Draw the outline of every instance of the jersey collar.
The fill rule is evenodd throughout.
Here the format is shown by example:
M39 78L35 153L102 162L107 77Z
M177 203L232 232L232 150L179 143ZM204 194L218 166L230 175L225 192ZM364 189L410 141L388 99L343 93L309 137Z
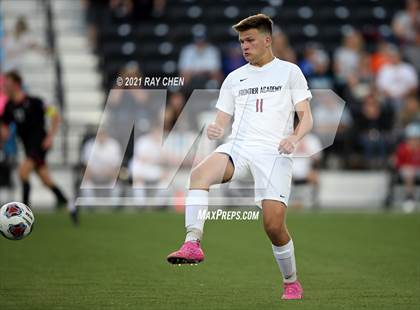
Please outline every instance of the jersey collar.
M263 71L267 70L273 66L278 60L275 56L272 60L261 67L255 66L248 63L248 68L253 71Z

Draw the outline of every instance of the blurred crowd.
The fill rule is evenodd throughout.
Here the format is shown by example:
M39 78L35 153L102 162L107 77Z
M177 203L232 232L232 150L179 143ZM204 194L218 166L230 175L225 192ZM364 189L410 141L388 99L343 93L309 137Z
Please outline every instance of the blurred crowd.
M296 180L305 180L313 184L318 182L317 169L388 169L406 184L408 198L412 198L413 184L420 179L420 105L419 100L420 52L420 2L416 0L407 0L404 9L394 14L390 27L392 31L386 35L378 33L375 37L368 36L356 27L348 27L343 33L341 44L334 50L328 50L322 42L308 41L303 51L296 50L280 27L276 26L273 36L273 50L276 57L297 64L305 75L312 90L331 89L346 101L344 111L328 98L313 107L315 126L312 135L302 142L301 149L315 148L319 145L328 145L329 132L336 127L336 119L341 118L333 144L317 155L298 163ZM177 75L185 77L184 87L169 89L164 112L155 106L147 93L140 90L120 92L115 88L108 99L111 110L109 122L109 132L102 132L100 141L114 156L105 159L103 166L112 167L122 161L133 179L137 179L139 183L164 178L162 171L158 168L163 159L158 156L144 156L141 150L148 149L153 153L153 145L157 143L154 125L162 114L166 135L173 128L193 90L202 88L217 89L227 74L245 63L238 43L233 41L222 49L216 42L210 42L206 31L193 31L193 41L181 48L176 66ZM91 47L96 50L99 30L98 14L99 8L107 7L108 18L119 23L134 23L142 20L157 19L164 15L167 5L166 0L81 0L85 10ZM48 51L30 40L28 28L23 19L17 21L14 29L6 34L0 27L2 72L12 69L19 70L19 60L28 48ZM199 103L191 113L187 128L183 128L184 132L200 130L201 121L198 116L205 118L207 112L214 108L214 101L207 100ZM118 74L123 77L142 77L142 70L136 61L125 64ZM131 119L135 115L138 133L132 133L125 153L126 144L118 134L124 131L127 119ZM81 145L81 163L87 163L87 149L93 148L89 131ZM0 75L0 118L8 95L3 89L3 81ZM105 183L109 181L104 175L95 176L94 168L89 174L90 180ZM104 160L98 151L98 163ZM97 169L97 173L102 174L101 169ZM136 136L140 141L134 143Z
M326 150L322 162L323 167L334 167L338 165L342 168L357 169L384 168L403 136L404 130L408 124L419 120L420 116L419 100L420 44L420 17L419 0L407 0L405 9L395 13L391 24L392 33L386 36L376 35L374 44L369 44L368 50L364 34L356 28L348 28L343 34L341 45L335 50L326 50L320 42L308 42L302 52L295 51L286 34L277 26L273 35L273 49L276 57L298 64L307 78L311 89L330 89L335 91L346 103L334 145ZM193 89L208 88L218 88L227 74L245 63L238 44L234 42L222 50L215 42L209 42L205 31L193 31L193 41L181 49L177 66L178 75L184 77L186 84L181 90L184 95L184 104ZM166 2L162 0L147 1L133 0L109 0L109 13L114 19L127 22L159 17L165 12ZM322 124L316 127L316 134L323 140L323 132L339 111L332 111L335 105L317 105L314 114ZM88 23L95 29L95 17L91 16L95 11L96 6L106 6L103 1L85 0ZM141 75L140 70L132 72L133 76ZM177 114L170 110L169 114ZM209 108L203 104L203 109ZM92 41L95 45L94 35Z
M410 185L420 178L420 161L419 156L420 120L419 85L420 66L420 5L418 0L407 0L404 9L394 14L391 25L392 32L384 36L380 31L373 37L364 33L356 27L349 27L343 32L342 41L335 50L329 50L324 47L322 42L308 41L303 50L295 50L286 33L276 26L273 35L273 50L276 57L297 64L305 75L312 90L332 90L345 101L344 112L333 98L326 96L313 105L315 125L312 135L301 142L300 150L318 148L329 145L331 133L336 130L334 144L311 158L297 160L295 164L295 182L305 181L315 185L318 183L318 169L348 169L389 170L407 185L407 198L412 199ZM226 75L245 63L238 43L234 41L223 48L216 42L210 42L205 30L192 30L193 41L180 49L176 73L185 78L186 85L179 89L171 90L168 96L165 117L165 130L169 131L173 127L185 104L194 89L206 88L211 89L218 88ZM109 13L112 19L130 23L135 19L139 21L159 17L165 12L166 1L110 0L109 5ZM99 4L95 1L86 1L87 19L93 33L97 33L94 16L89 8ZM138 63L134 72L128 72L126 67L121 70L120 76L142 76ZM197 110L195 115L205 114L214 105L203 103ZM96 44L96 35L91 35L92 47ZM401 149L405 150L405 160L401 160ZM138 110L144 101L139 99ZM337 129L337 119L341 119ZM401 172L409 169L411 173Z

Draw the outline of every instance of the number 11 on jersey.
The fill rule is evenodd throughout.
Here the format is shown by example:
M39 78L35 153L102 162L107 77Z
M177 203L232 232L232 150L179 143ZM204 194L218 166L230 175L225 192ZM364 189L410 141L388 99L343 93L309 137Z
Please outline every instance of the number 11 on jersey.
M263 99L257 99L256 102L256 112L263 112Z

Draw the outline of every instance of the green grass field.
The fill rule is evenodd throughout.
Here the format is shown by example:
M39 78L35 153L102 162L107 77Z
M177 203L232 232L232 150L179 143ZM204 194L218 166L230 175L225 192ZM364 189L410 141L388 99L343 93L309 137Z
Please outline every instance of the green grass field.
M201 309L352 309L420 309L420 214L389 214L289 213L288 226L294 237L299 275L305 290L305 298L301 301L281 301L282 285L280 273L272 255L270 244L263 231L261 221L207 221L203 247L206 253L206 261L198 266L172 266L165 262L166 255L180 245L184 235L182 215L162 213L131 213L83 214L81 227L76 229L71 226L65 214L38 214L35 230L27 240L15 242L0 238L0 310L22 309L39 310L60 309Z

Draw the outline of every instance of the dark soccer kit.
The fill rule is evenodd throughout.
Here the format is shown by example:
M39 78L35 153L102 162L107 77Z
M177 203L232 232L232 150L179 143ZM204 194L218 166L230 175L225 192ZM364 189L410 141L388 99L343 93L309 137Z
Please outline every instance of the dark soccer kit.
M1 120L7 125L13 122L17 125L17 132L23 144L26 156L32 159L38 167L44 165L47 151L42 147L42 143L47 134L45 127L46 126L45 117L45 105L41 99L34 97L26 96L22 102L16 103L10 100L7 103Z

